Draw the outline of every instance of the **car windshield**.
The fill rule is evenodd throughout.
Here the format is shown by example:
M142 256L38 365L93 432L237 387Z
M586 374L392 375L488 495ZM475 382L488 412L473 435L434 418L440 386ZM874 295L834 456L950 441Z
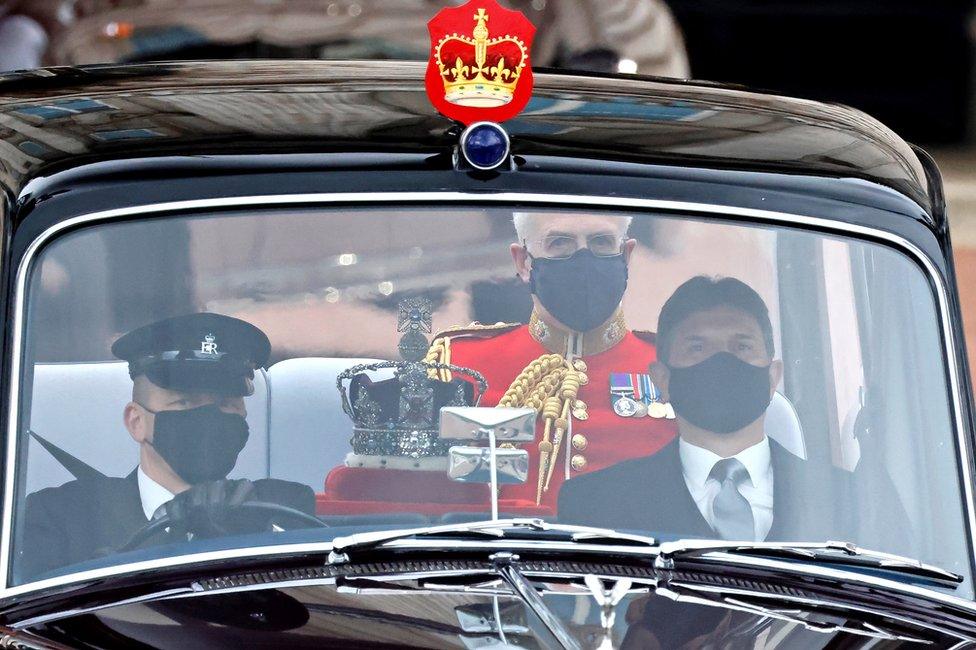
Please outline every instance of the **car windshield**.
M417 203L363 207L285 208L272 206L93 222L49 238L23 267L14 398L13 516L9 585L145 560L164 564L204 550L245 549L390 529L484 520L492 515L487 431L495 433L499 517L524 517L637 532L664 540L687 538L746 541L849 541L866 548L909 556L965 576L956 594L972 594L961 464L936 283L919 260L890 244L806 230L795 224L745 223L730 216L575 208Z

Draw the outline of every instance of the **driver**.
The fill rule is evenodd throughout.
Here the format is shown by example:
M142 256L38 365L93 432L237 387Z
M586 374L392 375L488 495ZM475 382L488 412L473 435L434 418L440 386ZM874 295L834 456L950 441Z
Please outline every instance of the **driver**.
M267 364L271 343L261 330L242 320L211 313L195 313L154 322L125 334L112 345L112 354L128 362L133 385L132 400L123 407L122 416L126 429L139 447L139 465L125 477L106 477L90 467L82 476L59 487L47 488L26 497L22 566L29 578L57 568L108 554L120 548L151 520L167 515L175 530L200 533L193 527L220 517L219 513L248 501L270 502L314 515L315 492L306 485L274 479L227 480L249 436L244 397L253 393L254 370Z

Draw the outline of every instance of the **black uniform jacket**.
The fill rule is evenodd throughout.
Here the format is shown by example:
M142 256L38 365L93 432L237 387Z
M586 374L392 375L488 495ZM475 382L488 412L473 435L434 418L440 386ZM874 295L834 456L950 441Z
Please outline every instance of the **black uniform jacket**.
M765 541L852 541L865 547L892 552L908 552L912 546L905 512L890 480L884 472L877 471L853 473L801 459L769 438L773 476L773 524ZM610 528L638 530L669 537L715 538L715 534L700 512L685 484L677 439L655 454L623 462L603 470L580 476L567 482L560 491L558 508L559 522Z
M19 547L17 573L20 580L33 579L55 569L106 555L127 542L132 535L148 523L142 508L136 469L127 476L88 478L72 481L58 487L45 488L27 497ZM315 509L314 491L306 485L275 479L255 480L256 500L288 506L312 515Z

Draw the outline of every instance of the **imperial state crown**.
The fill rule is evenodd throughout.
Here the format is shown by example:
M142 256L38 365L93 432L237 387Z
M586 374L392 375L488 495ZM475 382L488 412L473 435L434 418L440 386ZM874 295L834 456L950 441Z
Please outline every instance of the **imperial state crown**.
M431 305L429 300L412 298L400 302L397 330L403 334L398 347L404 361L384 361L354 366L343 371L336 379L343 409L353 423L352 456L360 466L366 463L380 467L426 469L430 462L419 462L423 459L438 459L435 464L446 466L448 450L455 442L440 438L438 428L440 408L447 406L456 407L477 405L487 388L487 383L481 374L471 369L449 364L423 361L429 344L423 332L431 332ZM393 370L393 378L372 381L369 373Z

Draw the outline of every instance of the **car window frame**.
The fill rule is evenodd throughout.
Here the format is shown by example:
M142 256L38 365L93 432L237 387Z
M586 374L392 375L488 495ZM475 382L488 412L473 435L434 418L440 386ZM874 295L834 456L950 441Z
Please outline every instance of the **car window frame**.
M157 567L243 557L249 555L289 551L328 550L330 543L282 545L262 548L242 548L180 556L67 574L12 586L14 498L16 491L20 414L20 386L23 373L27 284L33 262L44 247L60 234L80 226L129 219L188 215L202 211L239 210L243 208L328 207L351 204L358 208L396 204L437 207L464 204L487 209L506 206L568 208L585 207L605 211L652 212L656 214L705 219L723 223L782 226L879 243L898 251L917 264L932 288L939 316L944 368L948 376L949 403L955 435L957 474L962 482L969 551L970 575L976 576L976 506L974 502L973 461L963 382L949 289L937 265L919 246L902 236L884 229L821 217L722 204L630 197L540 193L532 191L485 194L461 191L394 191L377 193L317 193L208 198L136 205L76 215L51 225L32 240L18 260L10 309L12 315L10 372L5 391L8 399L2 529L0 533L0 600L45 589Z

